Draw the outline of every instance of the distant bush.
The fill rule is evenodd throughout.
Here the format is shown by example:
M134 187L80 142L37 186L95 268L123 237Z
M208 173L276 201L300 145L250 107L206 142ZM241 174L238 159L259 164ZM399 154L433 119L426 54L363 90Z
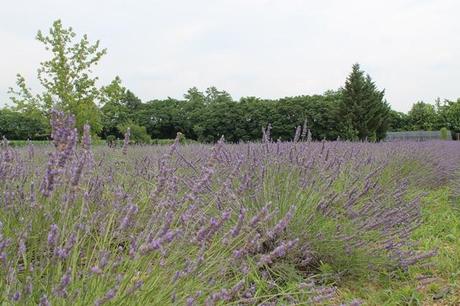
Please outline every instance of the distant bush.
M116 137L113 135L108 135L106 138L106 142L109 147L112 147L116 145Z
M31 117L24 114L7 109L0 109L0 139L3 135L8 139L24 140L28 139L41 140L46 140L49 136L49 132L44 118Z
M132 122L128 122L118 127L119 129L122 133L126 133L126 132L129 126L130 130L130 141L137 144L149 144L151 143L151 139L148 133L147 132L145 127L139 125Z
M173 139L152 139L151 144L158 145L169 145L173 144L175 140Z
M441 139L444 140L448 140L449 138L449 132L447 128L443 127L443 129L442 127L440 131L441 133Z
M8 144L13 147L20 147L27 146L29 143L29 141L25 140L8 140ZM47 140L31 140L30 143L34 145L47 145L51 143L51 141Z
M175 139L152 139L151 144L160 145L170 145L174 143L175 141ZM200 142L190 139L186 139L184 134L180 134L179 137L179 143L183 144L187 144L198 143Z

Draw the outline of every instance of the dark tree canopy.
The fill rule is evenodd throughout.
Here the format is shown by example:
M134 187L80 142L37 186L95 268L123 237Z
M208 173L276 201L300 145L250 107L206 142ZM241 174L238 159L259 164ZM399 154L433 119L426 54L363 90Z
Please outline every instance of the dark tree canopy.
M20 140L30 139L33 140L40 140L47 139L48 135L48 126L39 118L18 112L7 109L2 109L4 110L0 110L0 138L5 137L9 139Z

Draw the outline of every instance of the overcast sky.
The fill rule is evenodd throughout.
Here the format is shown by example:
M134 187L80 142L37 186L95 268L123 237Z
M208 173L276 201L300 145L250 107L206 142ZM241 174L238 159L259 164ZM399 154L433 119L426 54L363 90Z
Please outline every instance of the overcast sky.
M202 89L213 85L230 93L236 100L245 95L272 98L305 94L319 94L329 89L336 89L342 85L354 62L359 62L364 70L376 81L378 88L386 88L386 98L393 108L400 111L408 111L412 103L421 100L433 102L436 97L454 99L460 97L460 0L303 0L240 0L162 1L144 0L130 1L112 0L108 1L84 0L73 1L55 0L2 0L0 14L0 106L8 100L7 89L14 84L16 72L23 74L35 90L39 89L35 74L39 63L48 57L42 45L34 39L38 29L47 30L55 19L62 19L65 26L72 26L78 34L87 34L92 41L99 39L108 52L96 71L102 83L108 83L118 74L123 81L124 85L144 100L169 97L180 98L192 85Z

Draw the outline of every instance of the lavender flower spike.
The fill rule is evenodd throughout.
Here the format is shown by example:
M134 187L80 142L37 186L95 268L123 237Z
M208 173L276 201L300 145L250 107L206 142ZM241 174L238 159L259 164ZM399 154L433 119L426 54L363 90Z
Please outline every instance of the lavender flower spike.
M123 147L122 150L123 155L126 155L127 153L128 147L130 140L130 134L131 136L130 128L128 127L125 134Z

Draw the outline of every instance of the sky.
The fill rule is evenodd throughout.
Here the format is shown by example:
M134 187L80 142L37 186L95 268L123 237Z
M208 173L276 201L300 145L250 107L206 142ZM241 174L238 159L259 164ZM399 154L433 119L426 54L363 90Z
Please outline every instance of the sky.
M8 101L8 88L15 85L16 73L21 73L36 92L41 89L35 75L40 62L47 59L49 55L35 38L38 30L47 31L55 19L61 19L65 26L72 26L77 35L87 34L91 41L99 40L107 52L95 71L100 78L100 85L108 84L118 74L124 85L145 101L165 97L181 98L188 89L195 86L202 90L212 85L227 91L236 99L245 96L276 98L287 96L320 94L329 89L336 89L342 86L354 63L358 62L377 84L378 88L385 89L387 102L396 110L407 112L416 101L434 102L437 97L444 99L456 99L460 97L460 24L458 20L460 1L456 0L276 0L170 0L166 1L146 0L91 0L1 0L0 21L0 106Z

